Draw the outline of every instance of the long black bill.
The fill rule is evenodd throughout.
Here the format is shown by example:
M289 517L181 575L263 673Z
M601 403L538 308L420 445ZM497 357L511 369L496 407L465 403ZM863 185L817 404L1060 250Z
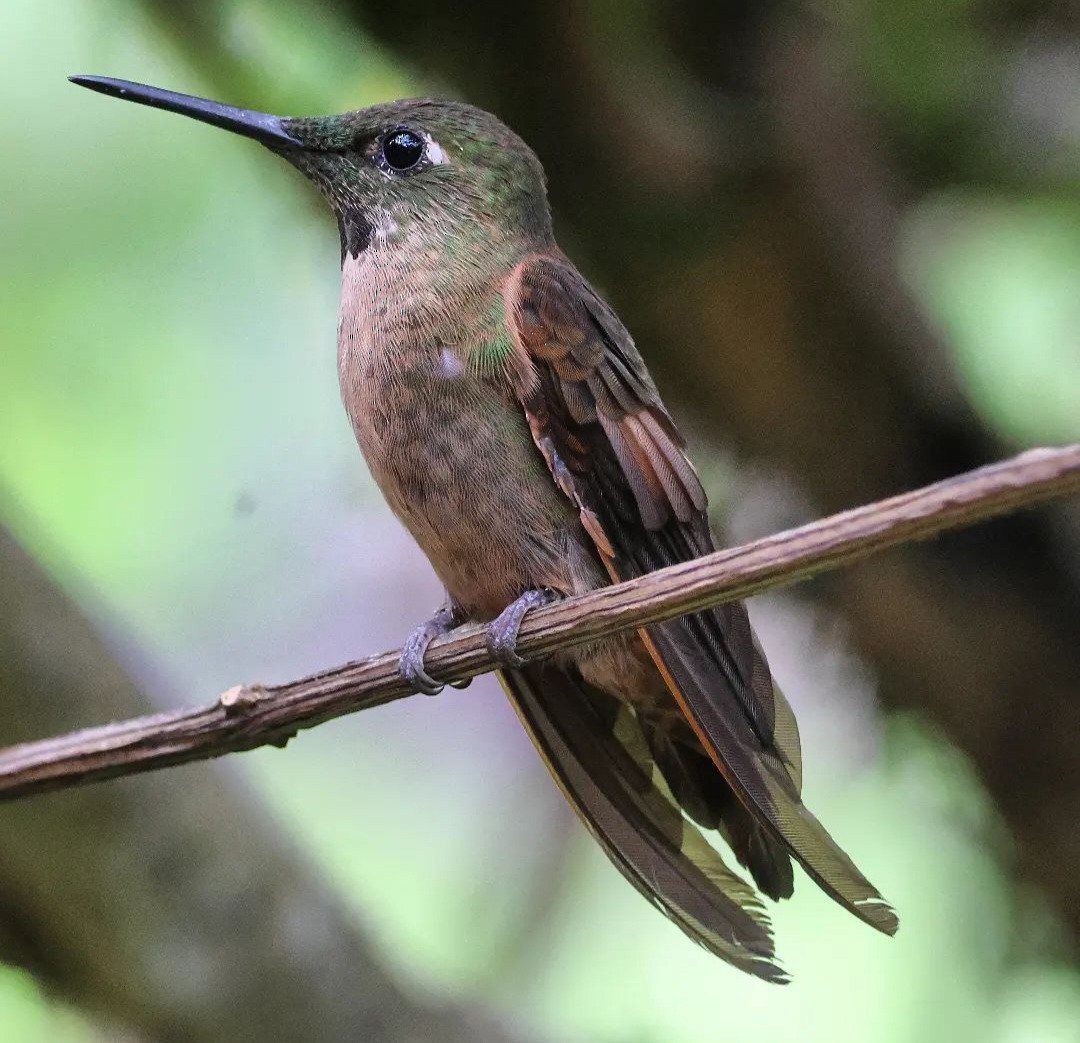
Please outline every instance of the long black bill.
M180 114L239 134L279 148L302 148L304 144L286 131L281 117L231 106L213 101L128 81L96 76L71 76L69 81L104 94Z

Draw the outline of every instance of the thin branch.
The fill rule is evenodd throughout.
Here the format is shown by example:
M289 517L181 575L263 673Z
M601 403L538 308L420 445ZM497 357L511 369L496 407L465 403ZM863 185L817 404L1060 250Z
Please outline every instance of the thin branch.
M1080 491L1080 443L1057 448L1032 450L1006 461L798 528L535 610L527 616L521 630L519 652L529 658L792 583L847 564L893 545L927 538L1001 514ZM410 695L397 673L398 652L385 653L285 684L236 686L209 706L144 717L0 750L0 800L215 757L268 744L283 745L299 730L345 714L382 705ZM428 671L441 680L459 682L495 668L485 646L483 627L470 625L432 643L426 661Z
M166 773L105 787L87 787L44 800L11 802L0 809L0 959L25 967L50 995L92 1013L116 1029L99 1033L101 1039L218 1043L235 1040L389 1043L520 1043L536 1038L473 1003L447 1002L409 987L409 973L384 966L383 948L250 787L236 786L230 773L207 765L180 781ZM0 726L8 740L65 732L91 719L120 719L151 712L153 705L84 616L4 526L0 525ZM13 1030L0 1038L25 1038Z

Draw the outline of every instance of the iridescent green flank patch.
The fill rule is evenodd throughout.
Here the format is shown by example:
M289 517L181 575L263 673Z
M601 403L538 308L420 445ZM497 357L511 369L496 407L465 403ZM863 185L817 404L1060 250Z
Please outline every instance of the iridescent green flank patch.
M480 374L494 373L502 368L514 349L508 330L504 301L501 294L495 294L492 300L487 317L487 328L492 331L490 337L482 338L473 352L470 361L476 372Z

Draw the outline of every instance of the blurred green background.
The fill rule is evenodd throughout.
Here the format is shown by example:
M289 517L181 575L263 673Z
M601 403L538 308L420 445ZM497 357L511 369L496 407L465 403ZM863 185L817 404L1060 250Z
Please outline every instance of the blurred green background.
M551 34L580 41L588 76L556 41L507 31L504 52L475 51L483 5L433 26L388 6L256 0L225 5L9 0L0 7L0 191L0 506L5 524L93 620L119 659L164 706L203 701L240 680L277 681L395 645L440 600L437 582L370 482L339 404L334 360L338 242L332 220L297 176L255 145L167 115L109 101L66 84L69 73L111 74L282 113L330 112L425 92L466 96L511 118L548 164L560 238L623 310L674 409L694 432L695 454L737 537L752 536L1031 444L1080 438L1080 27L1056 8L956 0L947 4L825 3L809 17L825 90L850 89L852 110L834 110L794 78L807 60L786 60L804 28L794 7L698 27L667 4L576 3L551 11ZM674 1043L719 1039L909 1041L979 1039L1001 1043L1080 1040L1075 922L1052 883L1080 869L1032 851L1013 823L1039 814L1005 803L981 738L1007 708L972 675L969 709L937 715L935 673L956 663L945 634L995 601L986 590L936 604L938 571L904 605L866 576L867 592L820 584L750 606L764 644L803 725L808 803L901 913L901 932L891 942L867 930L799 878L795 899L774 911L779 953L795 981L782 990L744 977L699 951L627 887L571 817L490 678L436 700L416 699L305 733L288 747L232 758L227 778L266 802L277 825L315 865L409 994L488 1009L527 1038ZM108 997L81 1014L56 982L38 984L26 964L0 966L0 1039L26 1042L114 1038ZM617 220L600 209L594 166L620 164L627 153L603 144L579 162L575 142L615 128L643 152L609 175L649 202ZM1046 524L1061 585L1080 584L1080 520L1063 507ZM850 371L831 348L803 363L757 350L755 344L857 342ZM1039 565L993 580L1014 585L1016 616L1038 626ZM1014 537L1006 530L984 544L942 543L975 571ZM840 131L870 127L863 148L829 147L800 105ZM904 396L868 383L891 366L889 341L906 345ZM1054 781L1074 797L1047 833L1077 832L1078 776ZM1036 661L1021 698L1037 718L1048 682ZM789 250L777 235L795 212L815 231ZM915 429L926 455L903 467L889 463ZM916 670L887 644L893 630L929 661ZM121 1038L176 1038L162 1026L127 1024ZM11 741L20 706L0 705L0 742ZM709 401L710 379L757 396ZM875 588L900 618L874 628ZM684 357L654 346L658 329L689 347ZM796 444L806 441L827 481L801 465ZM793 425L820 410L817 444ZM779 291L776 271L813 273ZM694 331L711 316L724 329L709 338ZM202 766L168 774L181 788ZM543 91L569 92L561 109Z

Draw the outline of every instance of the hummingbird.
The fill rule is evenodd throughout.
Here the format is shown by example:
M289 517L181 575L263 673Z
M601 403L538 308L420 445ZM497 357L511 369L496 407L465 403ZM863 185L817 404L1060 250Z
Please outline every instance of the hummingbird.
M555 243L542 164L525 142L493 115L455 100L401 100L331 116L283 118L136 83L78 75L71 80L94 91L187 116L258 141L309 178L336 216L340 236L341 288L337 359L342 398L358 444L388 504L426 555L446 590L446 603L404 643L399 671L414 690L434 695L442 688L423 666L429 641L466 621L483 622L503 687L545 764L586 827L628 881L698 944L741 970L771 982L785 983L762 895L776 901L793 895L793 861L843 908L887 935L899 926L893 910L803 803L800 737L792 709L775 682L742 603L730 603L569 649L542 661L524 661L515 650L521 620L534 607L713 552L706 495L682 438L628 330ZM755 885L731 868L703 834L716 830Z

